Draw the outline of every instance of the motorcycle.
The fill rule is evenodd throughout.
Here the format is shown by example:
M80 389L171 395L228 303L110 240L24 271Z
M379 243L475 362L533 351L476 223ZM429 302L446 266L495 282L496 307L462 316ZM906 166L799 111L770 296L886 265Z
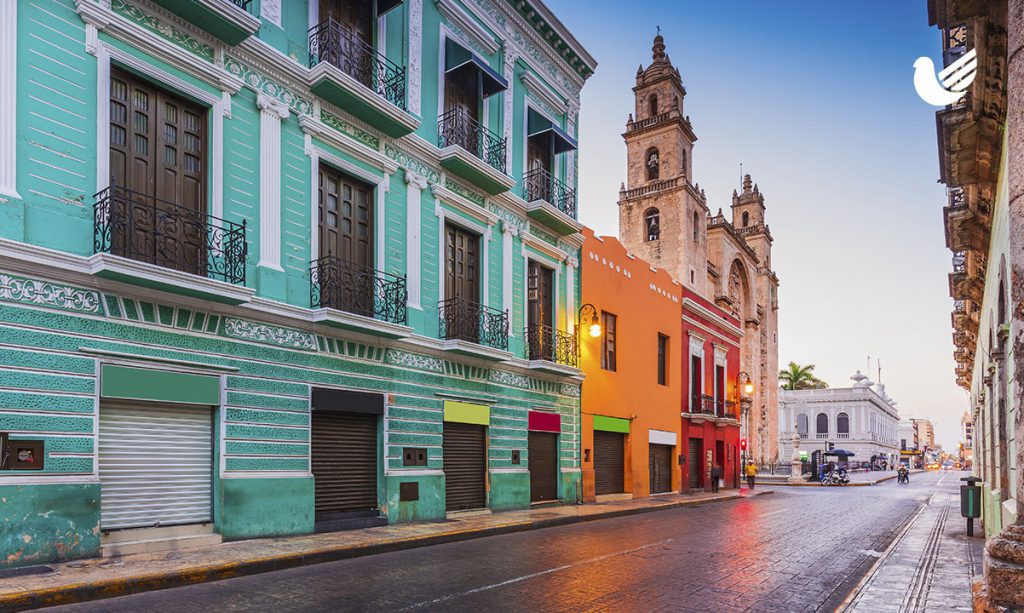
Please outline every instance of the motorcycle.
M834 470L822 476L821 485L847 485L850 481L848 476L845 471Z
M906 468L902 468L897 471L898 484L909 484L909 472Z

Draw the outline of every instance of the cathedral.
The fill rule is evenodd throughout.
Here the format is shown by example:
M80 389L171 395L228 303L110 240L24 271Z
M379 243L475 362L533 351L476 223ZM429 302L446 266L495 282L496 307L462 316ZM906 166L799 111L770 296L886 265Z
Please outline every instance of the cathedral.
M654 40L651 65L638 68L635 87L635 112L629 116L623 136L627 147L627 182L619 191L619 240L632 254L667 272L694 296L691 317L683 304L684 329L689 321L697 332L691 335L689 364L700 364L703 357L692 354L701 346L692 340L701 328L718 327L698 319L697 314L710 315L700 304L714 304L738 323L740 359L739 372L729 374L727 388L740 405L740 434L747 458L762 463L778 461L778 279L772 268L771 249L773 240L765 218L765 198L749 175L744 175L739 191L733 191L730 216L725 216L720 208L712 215L704 192L693 179L693 149L697 138L689 117L684 112L685 89L679 72L665 52L664 38L659 33ZM689 398L698 398L707 388L699 367L683 374L690 380L683 408L684 419L694 410Z

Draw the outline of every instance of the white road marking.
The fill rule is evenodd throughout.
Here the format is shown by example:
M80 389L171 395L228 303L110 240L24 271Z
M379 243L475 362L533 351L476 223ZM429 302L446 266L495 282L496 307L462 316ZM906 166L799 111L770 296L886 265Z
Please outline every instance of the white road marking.
M666 544L675 540L670 538L665 540L618 552L611 553L574 563L560 566L518 577L504 581L452 594L434 600L419 602L401 610L406 611L438 604L477 593L524 581L533 578L562 571L575 567L594 563L618 556L630 554L652 547Z

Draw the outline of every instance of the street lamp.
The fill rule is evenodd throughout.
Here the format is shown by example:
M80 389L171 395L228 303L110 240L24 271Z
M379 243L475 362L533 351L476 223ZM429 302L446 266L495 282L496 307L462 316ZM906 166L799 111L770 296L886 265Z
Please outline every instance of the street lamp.
M581 306L578 312L577 323L577 329L579 329L584 319L584 313L586 312L590 314L591 319L588 331L590 336L594 338L600 337L602 333L602 329L598 317L598 313L594 305L588 303Z
M754 386L748 373L742 371L737 374L737 381L736 385L741 413L741 438L747 440L747 447L749 448L750 433L749 422L749 413ZM742 454L741 463L745 473L748 455L749 453L748 449L743 449Z

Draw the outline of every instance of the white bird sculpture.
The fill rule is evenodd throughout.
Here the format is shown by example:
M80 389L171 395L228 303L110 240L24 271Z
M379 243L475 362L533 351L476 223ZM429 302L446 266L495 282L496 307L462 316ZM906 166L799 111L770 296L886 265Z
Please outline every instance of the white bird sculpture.
M953 104L960 100L966 94L966 90L973 81L976 76L977 63L976 50L973 49L939 72L937 81L933 61L927 57L920 57L915 61L914 86L921 98L926 102L935 106L945 106Z

